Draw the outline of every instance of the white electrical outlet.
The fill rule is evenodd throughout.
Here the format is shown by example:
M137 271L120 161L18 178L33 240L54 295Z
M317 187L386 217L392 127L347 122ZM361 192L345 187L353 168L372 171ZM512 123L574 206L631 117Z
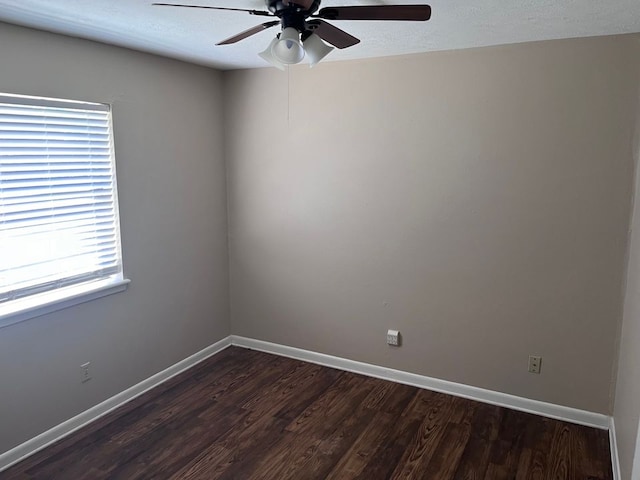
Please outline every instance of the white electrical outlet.
M91 362L87 362L81 365L80 364L81 372L81 383L84 383L92 379L90 369Z
M540 356L530 355L529 358L529 364L528 369L529 373L531 373L540 374L541 370L542 357Z
M396 346L400 346L400 332L396 330L388 330L387 335L387 344L389 345Z

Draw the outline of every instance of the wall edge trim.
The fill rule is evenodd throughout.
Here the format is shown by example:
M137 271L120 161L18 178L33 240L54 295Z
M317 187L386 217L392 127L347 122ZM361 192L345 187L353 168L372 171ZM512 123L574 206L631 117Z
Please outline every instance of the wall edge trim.
M615 421L613 415L609 420L609 438L611 459L613 478L613 480L621 480L620 470L619 455L617 445L617 440L615 426Z

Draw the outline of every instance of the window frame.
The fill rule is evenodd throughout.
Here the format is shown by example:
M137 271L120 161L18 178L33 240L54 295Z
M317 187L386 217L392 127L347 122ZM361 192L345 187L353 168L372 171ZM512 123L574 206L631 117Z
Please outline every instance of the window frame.
M113 123L113 104L14 94L0 92L0 101L10 99L13 104L31 106L74 108L72 106L91 106L96 110L108 111L108 127L110 146L110 158L112 173L111 192L112 190L115 226L117 237L115 241L119 257L119 270L103 278L95 278L65 286L51 289L13 299L0 303L0 328L99 298L126 290L130 281L124 277L124 265L122 251L122 239L118 196L114 132Z

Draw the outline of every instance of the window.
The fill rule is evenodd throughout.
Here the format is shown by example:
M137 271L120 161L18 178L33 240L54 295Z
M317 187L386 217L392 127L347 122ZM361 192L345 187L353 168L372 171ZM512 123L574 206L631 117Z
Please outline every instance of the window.
M0 320L10 316L72 299L83 302L86 294L101 291L108 293L111 288L124 285L122 270L110 106L101 104L14 95L0 95Z

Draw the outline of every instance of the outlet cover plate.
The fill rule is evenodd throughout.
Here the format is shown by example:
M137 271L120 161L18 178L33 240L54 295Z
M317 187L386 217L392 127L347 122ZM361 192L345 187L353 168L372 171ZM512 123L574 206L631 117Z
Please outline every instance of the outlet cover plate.
M528 369L529 373L541 374L541 369L542 357L540 356L534 355L530 355L529 358L529 364Z
M84 383L92 379L91 378L90 368L91 362L87 362L81 365L80 364L81 372L81 383Z
M400 346L400 332L397 330L388 330L387 335L387 344L389 345L396 346Z

